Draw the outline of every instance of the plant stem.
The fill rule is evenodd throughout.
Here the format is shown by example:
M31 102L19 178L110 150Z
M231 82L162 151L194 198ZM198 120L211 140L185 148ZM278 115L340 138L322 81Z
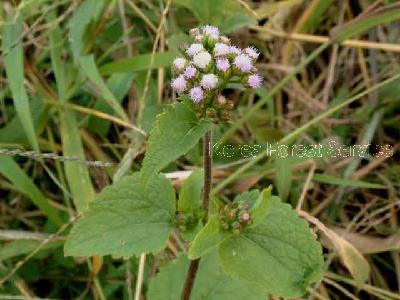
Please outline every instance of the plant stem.
M203 200L203 208L205 215L203 221L204 226L208 222L209 201L212 183L212 134L211 130L205 134L203 144L203 157L204 177Z
M205 213L203 220L203 224L205 225L208 219L209 203L210 194L212 183L212 134L210 129L205 135L203 139L203 152L204 176L203 199L203 209ZM191 295L192 290L195 280L200 261L200 258L191 261L187 274L183 291L182 290L181 300L189 300Z

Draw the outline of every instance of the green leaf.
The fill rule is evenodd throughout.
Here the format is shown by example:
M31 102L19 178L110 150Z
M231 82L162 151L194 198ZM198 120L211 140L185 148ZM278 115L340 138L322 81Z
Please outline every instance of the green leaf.
M225 231L220 231L220 223L217 217L211 216L209 220L205 226L200 231L196 236L193 242L191 243L188 254L189 259L195 259L203 255L208 251L222 242L228 238L232 236L232 233Z
M260 191L257 189L252 189L254 190L247 191L237 195L236 196L234 199L235 202L242 202L246 201L249 205L251 207L252 207L260 196Z
M219 24L220 20L222 20L222 15L223 9L225 5L226 0L221 0L217 1L211 0L205 0L201 1L195 0L189 0L189 6L196 18L200 21L205 24Z
M65 171L68 184L72 194L75 206L79 212L83 211L94 198L94 191L87 165L79 164L75 162L68 162L64 162ZM75 113L73 111L65 110L60 111L61 139L62 137L63 156L77 157L86 160L83 146Z
M81 56L80 55L85 53L86 39L85 33L88 26L89 25L100 16L100 12L103 10L104 0L85 0L74 13L70 20L68 25L69 29L69 39L71 46L74 58L77 59Z
M221 22L219 26L220 31L225 34L230 33L242 27L250 25L253 25L257 23L256 20L245 15L240 14L228 18Z
M336 41L342 41L349 38L362 34L366 32L370 29L379 25L385 24L400 19L400 3L396 3L384 6L366 13L360 15L354 19L342 25L337 26L332 29L330 33L331 37Z
M111 63L106 64L100 67L100 73L103 75L107 75L115 73L123 73L135 71L139 71L148 70L150 65L151 57L151 53L143 54L128 58L115 61ZM178 54L177 52L172 51L168 52L155 53L154 60L151 66L154 69L162 67L168 67L171 65L172 61Z
M132 84L132 81L136 74L134 73L118 73L111 75L107 82L107 86L110 91L115 97L120 105L127 94ZM107 135L111 124L111 121L99 118L94 116L90 116L88 120L88 128L89 130L98 134L103 137ZM93 108L96 110L110 114L113 114L113 109L106 103L108 102L97 100Z
M253 220L252 227L256 226L262 222L268 212L269 206L270 204L272 187L263 190L262 192L253 206L251 207L250 212L252 220Z
M228 276L223 270L218 259L216 251L202 257L192 291L191 300L203 300L207 299L230 300L257 300L266 299L266 293L259 287ZM179 258L162 268L155 278L150 281L149 291L147 295L149 300L175 300L180 298L189 264L189 260L184 256L180 256Z
M125 177L103 190L89 206L83 217L76 222L67 240L65 247L65 255L80 256L109 255L127 257L145 252L156 253L166 245L166 241L173 228L173 222L175 211L175 193L170 181L161 175L153 176L146 188L141 184L139 173Z
M148 148L144 159L141 173L144 183L160 171L171 162L188 152L209 129L211 127L211 123L207 121L199 121L189 104L181 102L174 105L167 106L163 113L159 114L153 128L152 128L148 142Z
M219 248L220 258L225 271L244 280L260 284L268 293L278 296L287 297L297 297L304 294L309 283L317 281L322 277L321 270L323 265L322 250L314 235L306 222L297 215L290 205L282 203L277 197L272 197L270 203L268 211L262 223L255 227L248 227L241 235L235 235L221 243Z
M11 91L16 111L21 122L26 135L33 149L39 152L39 147L35 132L33 120L29 105L29 100L24 85L24 67L23 56L22 39L21 41L23 25L21 15L16 15L12 12L7 19L7 21L3 27L3 42L4 64L7 77Z
M200 169L193 172L184 182L182 186L179 194L178 207L178 211L184 213L192 213L196 212L200 209L201 197L201 193L203 186L203 182L204 170Z
M21 193L27 196L55 225L61 226L63 222L58 213L50 204L49 201L43 194L36 186L32 180L19 166L11 157L4 156L0 156L0 173L6 178L13 183L14 187Z
M278 155L275 158L274 162L276 170L277 175L276 178L276 185L278 192L279 195L283 201L285 201L289 195L291 189L292 181L292 176L293 174L291 164L292 166L292 161L290 158Z
M380 184L367 182L358 180L342 178L337 177L324 174L314 174L313 176L313 180L324 183L343 186L350 186L363 188L380 189L386 189L387 187L383 185ZM307 177L307 174L298 174L303 177Z
M96 65L93 55L82 56L78 59L81 66L81 69L84 73L95 86L99 90L99 94L104 101L111 107L112 107L115 112L118 116L124 120L129 122L129 119L119 102L113 94L106 85L101 77Z
M67 181L73 197L74 203L78 211L80 212L87 207L88 203L94 199L94 191L87 166L73 162L65 162L64 164ZM60 110L60 122L63 153L66 156L75 156L85 160L85 155L80 135L79 128L75 113L66 109L64 110ZM56 79L58 95L61 102L65 102L68 100L66 96L66 75L64 66L61 57L61 51L63 44L61 31L57 25L55 25L50 32L50 49L51 61ZM55 15L49 16L55 18Z
M36 249L43 243L43 241L33 240L16 240L9 242L0 244L0 261L12 258L17 256L26 255L30 253ZM59 240L51 241L45 244L38 253L37 256L44 252L54 249L62 247L65 241Z

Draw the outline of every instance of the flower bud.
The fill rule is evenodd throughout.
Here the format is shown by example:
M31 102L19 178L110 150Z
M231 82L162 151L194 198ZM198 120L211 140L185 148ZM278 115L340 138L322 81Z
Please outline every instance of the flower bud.
M221 95L218 95L217 100L218 103L222 106L224 106L225 105L227 101L225 96Z

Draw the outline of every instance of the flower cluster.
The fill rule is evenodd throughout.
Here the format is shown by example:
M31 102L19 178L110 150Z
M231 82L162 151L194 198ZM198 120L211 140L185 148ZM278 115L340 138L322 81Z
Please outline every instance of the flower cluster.
M230 231L235 233L239 233L247 226L253 223L251 216L249 212L249 206L247 202L233 202L226 205L221 209L219 214L220 226L221 230L226 231Z
M217 119L226 117L226 111L233 107L232 103L228 101L221 95L221 91L231 83L239 83L248 88L259 88L262 84L262 77L257 73L257 69L254 65L260 53L253 47L249 47L242 49L231 44L229 39L226 36L220 35L218 27L207 25L200 28L195 28L189 31L195 41L190 45L186 45L181 48L182 53L182 57L177 57L173 62L172 68L176 76L172 81L171 85L174 91L181 95L185 95L189 97L192 102L196 104L197 111L203 116Z

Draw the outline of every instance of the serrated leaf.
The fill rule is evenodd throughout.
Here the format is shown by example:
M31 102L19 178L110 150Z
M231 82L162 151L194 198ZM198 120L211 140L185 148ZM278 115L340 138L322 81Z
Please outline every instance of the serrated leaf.
M202 258L197 274L190 300L197 300L214 299L223 300L255 300L266 299L266 295L260 287L250 284L228 276L223 270L218 259L217 253L215 251ZM173 262L162 268L155 278L150 281L149 291L147 295L149 300L175 300L180 298L189 264L189 260L185 256L181 256Z
M283 203L276 197L272 197L269 209L262 223L255 227L248 227L241 235L235 235L220 244L219 251L222 264L227 272L244 280L260 284L268 293L278 296L287 297L298 297L305 293L307 285L320 279L322 275L321 271L323 263L321 247L305 220L301 219L289 205Z
M204 170L200 169L194 171L184 182L179 193L178 207L178 211L184 213L194 213L200 209L201 197L201 193L203 186L203 182Z
M200 231L196 236L189 249L188 255L189 259L195 259L203 255L208 251L222 242L226 239L232 236L232 233L225 231L220 231L220 223L217 217L212 216L204 227Z
M242 202L246 201L249 205L251 207L255 204L261 193L260 192L258 189L254 189L249 191L248 191L238 194L234 199L235 202Z
M271 187L264 189L250 210L251 217L253 222L251 226L253 227L256 226L261 223L264 219L268 211L270 203L272 187Z
M141 173L143 182L147 181L171 162L188 152L209 129L212 123L206 121L199 121L196 116L195 112L190 108L188 104L182 102L166 107L165 111L158 115L154 126L151 131L148 143L148 148L144 159Z
M109 255L127 257L145 252L156 253L165 246L167 238L173 229L173 222L175 211L175 192L170 182L163 175L153 176L145 188L141 183L139 173L125 177L103 190L89 206L82 218L78 220L71 231L65 246L65 255L80 256Z

